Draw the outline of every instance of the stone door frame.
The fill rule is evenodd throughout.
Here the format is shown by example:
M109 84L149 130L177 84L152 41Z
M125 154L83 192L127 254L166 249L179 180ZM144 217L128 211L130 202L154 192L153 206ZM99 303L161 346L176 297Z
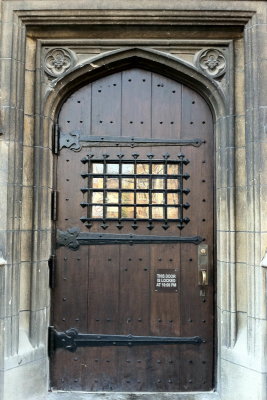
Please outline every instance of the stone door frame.
M260 186L247 184L256 180L264 172L255 154L262 160L264 153L263 138L260 127L265 115L258 107L264 104L264 92L256 85L257 61L264 49L260 49L259 40L264 38L265 4L260 1L244 2L239 9L230 1L220 1L221 13L211 1L205 1L205 9L199 11L183 2L164 12L159 8L144 10L138 5L138 10L127 9L130 5L120 3L117 11L103 1L96 10L89 0L85 7L83 1L77 0L75 6L59 1L48 9L44 2L28 1L3 1L3 31L6 37L2 44L1 69L2 90L1 111L2 135L0 139L2 186L1 190L3 214L7 216L2 220L0 241L2 254L1 276L5 280L3 301L1 307L1 325L3 332L4 351L1 355L0 386L5 400L15 398L11 382L17 379L21 388L20 399L28 399L47 395L47 327L49 323L49 291L47 262L51 249L50 199L53 182L52 130L61 102L71 90L87 81L89 75L97 77L98 69L110 65L116 66L124 58L126 62L132 57L166 65L170 77L178 72L181 81L201 92L213 109L216 137L217 240L218 250L217 298L218 352L216 388L222 399L226 399L236 377L251 364L258 375L261 393L265 393L266 378L264 349L266 345L264 341L266 314L266 301L264 285L266 273L260 266L264 243L260 239L262 207L259 198ZM77 38L72 40L64 29L71 17L77 25L82 23L107 26L115 22L119 27L127 23L158 28L170 24L185 26L185 22L204 26L211 21L219 33L222 25L231 26L234 32L245 31L240 37L220 39L183 40L157 39L105 40L105 46L124 49L106 52L105 56L90 57L89 61L77 63L70 47L79 44L81 48L90 42L103 46L103 40ZM210 76L197 62L193 66L176 56L152 47L173 46L186 48L192 46L206 50L227 47L227 73L226 86L222 85L218 76ZM70 56L70 70L58 77L46 71L53 79L45 80L43 50L45 46L63 49ZM248 280L247 288L249 297L247 317L243 318L245 302L239 294L242 284L241 264L246 265ZM236 181L242 189L247 188L246 199L249 203L247 221L243 221L240 209L244 209L244 193L237 188ZM34 370L38 372L34 383L38 388L26 384ZM42 28L50 23L54 26L54 37ZM250 161L247 169L238 167L244 156ZM240 383L239 394L244 397L245 391ZM204 398L196 394L194 398ZM188 395L178 395L184 399Z

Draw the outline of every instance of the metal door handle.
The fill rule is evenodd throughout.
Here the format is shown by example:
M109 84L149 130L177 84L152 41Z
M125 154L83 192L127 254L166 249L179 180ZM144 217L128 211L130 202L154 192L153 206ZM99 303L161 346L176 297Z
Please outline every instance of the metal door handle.
M200 271L201 275L201 285L203 286L207 286L208 284L208 277L207 270L202 270Z

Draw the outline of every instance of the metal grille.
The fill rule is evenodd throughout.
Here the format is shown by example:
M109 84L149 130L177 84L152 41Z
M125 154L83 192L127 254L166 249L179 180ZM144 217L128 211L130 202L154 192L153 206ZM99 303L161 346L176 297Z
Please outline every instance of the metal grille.
M117 159L110 159L108 154L104 154L102 159L95 159L91 153L80 161L88 166L87 171L81 174L88 185L80 189L86 196L81 206L87 209L87 213L81 219L89 229L94 221L101 221L104 229L108 226L106 221L117 221L117 226L120 230L123 221L132 221L132 226L135 230L139 221L148 221L147 229L153 229L153 222L160 221L164 229L169 228L169 222L176 222L178 227L182 229L185 223L189 223L189 218L183 216L183 210L189 208L189 203L184 201L184 196L190 192L189 188L184 188L184 180L189 179L189 174L184 172L184 166L190 162L183 154L177 155L177 160L171 160L169 154L164 154L162 159L155 159L153 154L148 154L146 159L139 159L139 154L133 153L131 159L124 159L123 155L119 154Z

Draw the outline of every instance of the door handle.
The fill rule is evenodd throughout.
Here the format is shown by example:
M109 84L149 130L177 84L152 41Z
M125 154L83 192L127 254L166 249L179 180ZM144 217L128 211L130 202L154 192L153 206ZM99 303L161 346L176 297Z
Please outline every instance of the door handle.
M200 270L200 285L203 286L207 286L208 284L208 277L207 270L202 270L204 269Z

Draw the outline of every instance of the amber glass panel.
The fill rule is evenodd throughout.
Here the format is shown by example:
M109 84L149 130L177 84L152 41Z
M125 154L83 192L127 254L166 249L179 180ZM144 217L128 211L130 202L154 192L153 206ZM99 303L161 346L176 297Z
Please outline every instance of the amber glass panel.
M176 193L168 193L167 196L167 203L170 204L178 204L179 200L178 198L178 194Z
M172 207L168 207L167 210L167 217L170 219L178 219L178 208Z
M178 165L176 164L171 164L167 165L167 174L173 175L177 175L178 173Z
M137 174L149 174L149 164L137 164L137 168L136 170Z
M155 175L164 174L164 164L152 164L152 174L157 174Z
M122 178L122 189L134 189L134 178Z
M109 203L118 203L119 199L118 194L118 192L107 192L106 195L106 201L104 202Z
M167 182L167 189L178 189L178 183L179 183L177 179L168 179Z
M149 202L149 194L147 193L142 192L140 193L137 192L136 195L136 203L139 204L148 204Z
M101 206L92 206L92 217L95 218L102 218L103 216L103 207Z
M134 174L134 164L122 164L122 174Z
M93 178L92 181L92 188L96 188L101 189L103 188L103 178Z
M164 215L164 211L163 207L152 207L152 218L155 219L162 219Z
M109 218L118 218L118 207L112 206L111 207L107 207L106 213L106 217Z
M121 208L121 214L122 218L134 218L134 207L125 207L125 206Z
M164 180L162 179L157 178L153 178L152 181L152 189L164 189Z
M119 164L107 164L107 174L119 174Z
M123 192L121 195L121 202L124 204L133 204L134 202L134 193L130 192Z
M103 169L103 164L99 163L93 163L92 165L93 169L92 167L92 172L96 174L103 174L104 168Z
M92 203L99 203L99 204L103 203L103 192L93 192L92 195Z
M136 187L138 189L149 189L149 179L147 178L137 178Z
M115 189L119 188L119 179L117 178L107 178L106 181L106 188L111 189Z
M162 193L152 193L152 204L164 204L164 194Z
M149 207L138 207L137 206L136 211L137 218L144 219L148 219L149 217Z

